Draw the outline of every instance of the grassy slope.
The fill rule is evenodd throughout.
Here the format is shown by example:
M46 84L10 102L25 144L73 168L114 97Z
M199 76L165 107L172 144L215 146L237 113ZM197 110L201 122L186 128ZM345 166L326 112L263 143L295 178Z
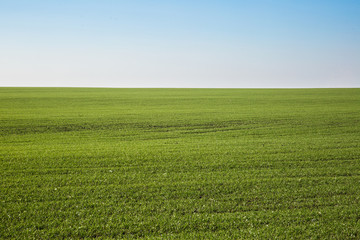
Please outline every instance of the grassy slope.
M0 212L1 223L0 238L18 237L35 239L96 237L173 238L296 238L327 238L360 239L360 89L250 90L230 89L99 89L23 88L0 88L0 159L1 163Z

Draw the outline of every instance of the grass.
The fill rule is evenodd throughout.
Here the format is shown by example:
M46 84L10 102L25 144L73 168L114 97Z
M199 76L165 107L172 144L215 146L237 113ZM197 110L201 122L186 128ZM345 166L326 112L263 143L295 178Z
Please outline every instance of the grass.
M0 88L0 159L1 163L0 210L0 238L37 239L117 238L160 239L360 239L360 89L147 89L22 88Z

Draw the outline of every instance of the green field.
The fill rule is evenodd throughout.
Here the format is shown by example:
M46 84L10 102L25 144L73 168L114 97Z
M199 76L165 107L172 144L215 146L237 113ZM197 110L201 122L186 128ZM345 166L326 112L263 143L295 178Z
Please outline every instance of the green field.
M0 209L1 225L0 238L33 239L93 238L200 239L360 239L360 89L113 89L69 88L0 88L0 157L1 165Z

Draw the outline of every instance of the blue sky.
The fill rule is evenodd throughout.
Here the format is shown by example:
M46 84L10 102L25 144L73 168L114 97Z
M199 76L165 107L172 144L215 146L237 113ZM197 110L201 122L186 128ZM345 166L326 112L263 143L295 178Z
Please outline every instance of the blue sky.
M334 0L295 0L201 1L141 1L79 0L45 1L34 0L30 1L0 1L0 86L56 86L101 87L212 87L256 88L301 87L360 87L360 0Z

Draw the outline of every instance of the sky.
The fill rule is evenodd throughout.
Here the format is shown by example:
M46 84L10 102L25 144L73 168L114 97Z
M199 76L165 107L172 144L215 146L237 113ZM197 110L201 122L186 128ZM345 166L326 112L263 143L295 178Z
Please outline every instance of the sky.
M126 0L64 0L60 1L38 0L0 0L0 86L87 87L160 87L191 88L317 88L340 87L360 87L360 0L354 0L205 0Z

